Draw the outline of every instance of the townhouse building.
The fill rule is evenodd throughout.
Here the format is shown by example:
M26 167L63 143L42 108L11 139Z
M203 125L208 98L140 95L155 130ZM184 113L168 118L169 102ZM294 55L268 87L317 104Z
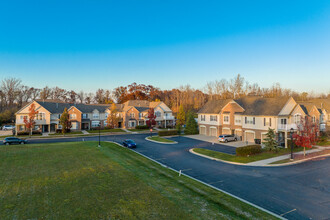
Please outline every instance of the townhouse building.
M255 139L260 139L261 143L265 139L268 128L274 129L277 135L277 140L287 146L287 141L288 133L290 128L296 128L296 125L300 123L302 117L311 117L314 122L320 123L320 130L325 130L326 128L325 124L329 123L329 113L325 118L325 113L328 113L327 105L322 104L323 109L311 102L297 102L291 97L286 99L284 98L267 98L252 96L248 96L238 99L216 100L209 101L202 107L198 113L198 122L200 134L211 136L218 136L224 134L232 134L236 136L238 140L250 142L254 142ZM321 106L322 100L321 100L319 105Z
M28 117L31 104L34 103L36 110L38 113L35 118L35 125L34 130L38 130L42 132L55 132L56 130L61 128L59 120L65 108L67 107L71 123L71 130L88 130L99 127L104 128L107 124L107 117L111 110L110 104L82 104L66 103L55 100L34 100L19 110L16 114L16 131L22 131L26 130L24 122L24 117ZM134 128L138 125L145 125L146 123L149 108L154 108L156 116L157 127L172 127L175 123L175 119L170 108L169 108L162 102L152 102L141 100L131 100L121 104L116 104L117 108L117 115L119 119L117 127L120 128Z

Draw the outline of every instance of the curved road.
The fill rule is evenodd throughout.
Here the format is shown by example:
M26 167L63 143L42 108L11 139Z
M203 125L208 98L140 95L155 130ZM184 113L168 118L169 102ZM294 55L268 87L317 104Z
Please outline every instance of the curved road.
M204 147L231 154L235 154L235 148L219 144L211 145L210 143L183 137L173 137L172 139L179 143L172 145L158 144L144 140L149 134L126 134L124 135L116 135L102 136L100 141L114 141L120 143L127 138L135 140L138 146L135 150L172 168L178 170L183 170L183 172L195 178L219 188L284 217L290 219L330 219L330 158L324 158L295 165L282 167L254 167L234 165L211 160L190 153L189 149L193 147ZM98 140L98 137L91 137L68 138L56 139L31 139L28 143L48 143L61 142Z

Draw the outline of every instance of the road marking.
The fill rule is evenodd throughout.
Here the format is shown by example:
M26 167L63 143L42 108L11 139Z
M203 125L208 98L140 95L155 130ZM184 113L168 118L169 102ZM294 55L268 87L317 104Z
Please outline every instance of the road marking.
M162 160L167 158L159 158L157 159L153 159L156 160Z
M294 210L291 210L280 215L281 216L283 216L294 211L296 211L296 209L292 209Z

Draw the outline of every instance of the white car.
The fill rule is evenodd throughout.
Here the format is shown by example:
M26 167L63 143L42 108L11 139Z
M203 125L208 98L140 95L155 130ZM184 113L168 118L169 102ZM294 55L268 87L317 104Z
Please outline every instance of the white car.
M237 138L233 135L220 135L218 139L220 142L224 142L227 143L229 141L237 141Z
M2 130L13 130L15 127L16 126L10 125L4 125L2 128Z

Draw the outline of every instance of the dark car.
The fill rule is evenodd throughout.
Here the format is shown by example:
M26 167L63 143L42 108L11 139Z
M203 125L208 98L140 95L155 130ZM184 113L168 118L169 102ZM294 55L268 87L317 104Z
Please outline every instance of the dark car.
M27 140L22 139L14 137L8 137L4 139L3 142L4 145L17 144L26 144L27 142Z
M137 145L136 144L133 140L127 139L128 140L124 140L123 143L124 146L130 148L136 148Z

